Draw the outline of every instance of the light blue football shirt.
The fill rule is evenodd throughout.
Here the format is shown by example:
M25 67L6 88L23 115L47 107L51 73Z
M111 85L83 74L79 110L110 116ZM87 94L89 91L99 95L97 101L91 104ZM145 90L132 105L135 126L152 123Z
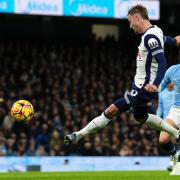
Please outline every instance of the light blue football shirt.
M161 92L159 93L158 100L158 108L156 114L160 117L164 119L168 114L171 107L174 101L175 95L175 91L174 89L170 91L169 92L168 88L166 88Z
M180 108L180 64L176 64L178 65L174 65L169 68L168 69L165 74L164 78L161 84L161 91L165 89L167 87L168 83L172 82L174 85L175 94L174 101L172 106L175 107L176 107Z

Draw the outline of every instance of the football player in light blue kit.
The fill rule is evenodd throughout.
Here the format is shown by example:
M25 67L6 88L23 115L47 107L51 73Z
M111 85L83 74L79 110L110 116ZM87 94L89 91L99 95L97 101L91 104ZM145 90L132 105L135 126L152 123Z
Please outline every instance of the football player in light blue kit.
M160 117L164 119L165 119L168 114L171 107L174 101L175 94L174 85L174 84L170 82L164 90L159 93L158 98L158 106L156 114Z
M158 98L158 106L156 114L163 119L165 119L169 112L172 105L174 101L175 95L174 85L171 81L164 90L159 93ZM167 168L168 171L172 171L173 165L174 164L172 158L171 158L169 166Z
M119 98L108 107L106 109L101 115L95 118L81 130L65 136L64 139L65 144L69 144L78 142L82 138L86 135L92 133L96 132L107 125L109 121L119 113L123 112L130 109L132 106L134 117L138 122L142 124L146 123L149 127L157 129L160 131L165 131L167 132L176 138L179 138L180 131L168 124L168 123L157 116L149 113L149 108L160 84L163 78L166 71L166 59L164 53L164 43L175 45L179 45L180 41L179 36L174 38L164 36L162 30L158 27L151 24L149 20L147 10L144 6L140 5L136 5L131 8L128 13L128 19L130 26L136 33L141 34L141 42L138 48L138 54L136 60L136 73L130 91L126 91L123 98Z
M180 64L176 65L174 65L169 68L166 72L163 80L161 84L161 91L163 91L168 85L171 81L174 85L174 89L175 93L174 97L174 101L172 105L168 115L166 117L165 121L175 128L178 129L180 129ZM162 131L160 134L159 141L160 144L163 149L172 157L173 165L175 165L178 160L178 155L176 147L171 141L171 135L166 132Z

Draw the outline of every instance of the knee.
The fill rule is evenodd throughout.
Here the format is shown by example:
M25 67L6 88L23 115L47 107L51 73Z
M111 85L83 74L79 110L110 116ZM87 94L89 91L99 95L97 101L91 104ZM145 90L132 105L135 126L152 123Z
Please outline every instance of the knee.
M148 117L148 115L138 115L134 114L134 119L141 124L144 124L146 121Z
M166 143L166 140L163 138L159 138L159 144L161 145Z
M159 139L159 144L162 145L168 143L170 140L170 135L169 134L165 135L167 134L160 134Z
M113 104L111 104L105 111L105 115L109 118L113 118L118 112L118 108Z

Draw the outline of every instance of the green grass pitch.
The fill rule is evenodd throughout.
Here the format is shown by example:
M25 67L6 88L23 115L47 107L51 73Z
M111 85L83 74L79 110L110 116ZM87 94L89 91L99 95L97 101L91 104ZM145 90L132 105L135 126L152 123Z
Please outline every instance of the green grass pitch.
M180 179L180 177L178 176L170 176L168 172L164 171L125 171L123 172L67 172L49 173L37 172L17 173L0 173L0 180L48 180L165 180Z

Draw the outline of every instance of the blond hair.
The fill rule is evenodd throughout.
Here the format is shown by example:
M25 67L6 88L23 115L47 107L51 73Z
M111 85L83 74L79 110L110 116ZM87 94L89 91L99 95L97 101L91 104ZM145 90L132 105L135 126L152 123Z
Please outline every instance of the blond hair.
M133 15L137 13L140 14L143 19L149 20L147 8L146 10L146 7L143 6L139 4L137 5L136 5L130 8L128 12L128 15Z

